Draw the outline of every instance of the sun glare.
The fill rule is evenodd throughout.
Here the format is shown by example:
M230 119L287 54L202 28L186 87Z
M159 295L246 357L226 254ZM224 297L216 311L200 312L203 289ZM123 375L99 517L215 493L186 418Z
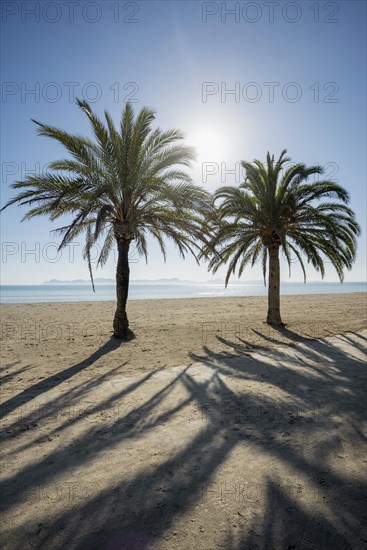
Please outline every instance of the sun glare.
M196 148L199 162L221 162L225 160L227 150L226 147L225 139L218 130L211 129L207 129L193 134L192 141L193 146Z

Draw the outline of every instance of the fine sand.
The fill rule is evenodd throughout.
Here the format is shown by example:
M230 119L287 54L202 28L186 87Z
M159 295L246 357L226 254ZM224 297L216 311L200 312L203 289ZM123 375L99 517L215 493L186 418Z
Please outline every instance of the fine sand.
M264 324L267 301L261 297L133 301L128 307L131 328L136 332L136 340L122 344L110 339L114 302L1 305L2 344L1 359L2 389L2 513L3 549L169 550L173 549L344 550L366 548L366 444L365 355L367 339L366 293L328 295L284 296L282 302L283 330L275 330Z

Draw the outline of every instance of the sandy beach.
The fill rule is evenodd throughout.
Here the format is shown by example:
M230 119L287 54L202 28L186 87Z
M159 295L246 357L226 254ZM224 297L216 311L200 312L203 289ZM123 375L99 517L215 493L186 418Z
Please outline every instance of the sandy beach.
M92 359L94 373L105 374L110 369L113 374L132 375L184 364L219 353L235 355L265 346L291 345L305 338L319 338L362 329L367 326L367 295L362 293L282 296L282 315L287 330L280 332L266 325L267 298L261 297L210 298L196 299L142 300L131 301L128 305L130 326L137 336L135 340L104 355ZM30 304L4 304L0 306L2 322L2 362L22 364L33 362L31 368L22 375L22 384L27 384L62 371L74 363L86 360L111 338L115 303L111 302L50 303ZM89 371L77 373L81 380L90 376Z
M136 339L124 345L110 339L114 302L11 304L1 305L2 340L1 363L2 385L2 478L3 548L8 549L75 549L134 550L209 549L363 549L367 541L365 504L366 494L366 408L364 390L367 334L366 293L282 297L282 314L286 327L280 331L264 325L267 301L263 297L133 301L127 308Z

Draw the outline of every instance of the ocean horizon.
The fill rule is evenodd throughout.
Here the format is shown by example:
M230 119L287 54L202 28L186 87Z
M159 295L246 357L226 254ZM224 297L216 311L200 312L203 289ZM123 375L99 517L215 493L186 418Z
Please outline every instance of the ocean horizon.
M226 297L267 296L267 289L263 283L243 283L237 282L229 285L226 289L223 283L193 283L140 283L136 281L130 284L129 295L129 300L197 298ZM0 285L0 304L15 303L71 302L96 301L115 301L115 284L97 284L95 294L91 286L86 284L49 284L45 285ZM367 282L347 282L343 283L313 282L308 283L294 282L281 282L281 295L329 294L357 292L367 292Z

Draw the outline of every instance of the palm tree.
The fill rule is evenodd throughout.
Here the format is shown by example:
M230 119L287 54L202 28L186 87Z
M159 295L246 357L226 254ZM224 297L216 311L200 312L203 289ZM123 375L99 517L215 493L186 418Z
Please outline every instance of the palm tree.
M249 262L253 266L257 261L261 261L264 279L266 285L267 263L269 268L268 285L268 303L267 324L282 324L280 312L280 271L279 252L281 248L290 268L294 259L299 260L306 283L306 273L302 254L324 278L325 259L332 263L342 283L344 268L351 269L356 253L356 236L360 234L360 229L353 212L347 205L349 198L347 191L335 182L325 180L313 182L309 181L310 176L324 173L320 166L307 167L303 164L297 164L285 170L284 165L290 161L284 150L277 161L268 153L266 166L257 159L252 163L241 161L246 174L245 181L238 187L220 187L214 195L214 200L222 200L218 210L218 221L202 254L209 257L208 269L214 272L229 261L225 284L227 285L231 274L235 273L237 266L239 278Z
M92 111L87 102L76 100L79 106L89 119L94 135L94 141L82 136L70 134L60 129L34 121L38 126L38 135L51 137L63 145L72 158L53 161L49 166L51 172L42 175L32 176L12 184L13 189L22 189L20 193L9 201L4 208L15 203L31 207L22 220L46 214L52 221L66 214L74 216L69 224L53 231L63 236L59 250L85 231L86 236L84 256L88 264L94 290L90 251L100 237L104 239L97 265L104 266L115 243L118 253L116 276L117 307L113 323L114 337L126 340L135 336L130 329L126 309L129 285L129 249L133 240L139 254L147 258L147 245L146 236L149 232L158 243L165 259L166 257L165 237L173 241L184 258L186 252L196 253L202 229L202 215L210 209L211 199L205 191L194 185L182 167L189 167L195 155L193 149L182 144L183 136L178 130L173 129L165 131L150 128L155 116L152 110L143 107L136 117L130 104L125 107L119 129L114 124L109 114L105 112L106 123L102 122Z

